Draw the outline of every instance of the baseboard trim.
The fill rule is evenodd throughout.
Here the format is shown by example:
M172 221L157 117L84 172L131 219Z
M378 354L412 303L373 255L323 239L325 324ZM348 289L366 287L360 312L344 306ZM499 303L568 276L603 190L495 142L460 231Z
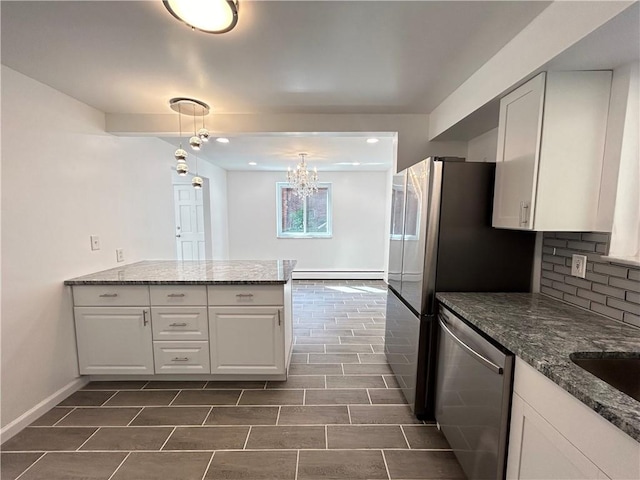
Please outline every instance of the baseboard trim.
M292 275L293 280L384 280L384 271L366 270L295 270Z
M39 403L16 419L8 424L0 430L0 444L10 439L30 424L70 395L84 386L90 381L87 377L80 377L75 379Z

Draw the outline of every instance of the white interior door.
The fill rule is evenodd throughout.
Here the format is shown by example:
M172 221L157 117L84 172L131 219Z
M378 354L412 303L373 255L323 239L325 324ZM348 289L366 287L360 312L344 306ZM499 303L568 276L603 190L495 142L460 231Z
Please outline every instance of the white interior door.
M175 213L176 235L177 260L205 260L205 228L203 198L203 189L195 189L190 185L186 185L174 184L174 197Z

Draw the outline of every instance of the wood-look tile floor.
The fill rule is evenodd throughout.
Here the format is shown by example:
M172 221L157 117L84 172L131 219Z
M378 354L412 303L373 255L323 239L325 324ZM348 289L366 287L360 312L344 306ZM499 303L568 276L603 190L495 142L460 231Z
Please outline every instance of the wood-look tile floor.
M380 281L294 281L294 351L287 382L93 382L72 395L1 446L1 480L134 480L275 479L279 480L438 479L461 479L465 478L447 442L434 425L426 425L413 418L383 354L386 288Z

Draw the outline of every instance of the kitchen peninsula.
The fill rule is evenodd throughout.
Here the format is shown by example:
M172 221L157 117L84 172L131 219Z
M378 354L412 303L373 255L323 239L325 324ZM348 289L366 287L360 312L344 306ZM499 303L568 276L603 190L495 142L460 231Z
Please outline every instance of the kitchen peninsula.
M64 282L72 289L80 374L102 379L229 380L286 380L291 355L292 335L292 311L291 278L296 262L292 260L266 261L144 261L71 279Z

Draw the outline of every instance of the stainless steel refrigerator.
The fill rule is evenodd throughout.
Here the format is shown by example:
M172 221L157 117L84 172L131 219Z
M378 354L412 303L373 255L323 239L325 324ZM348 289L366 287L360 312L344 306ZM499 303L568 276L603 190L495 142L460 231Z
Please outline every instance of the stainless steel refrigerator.
M535 238L534 232L496 229L491 227L495 164L466 162L460 158L445 158L431 157L394 176L393 180L385 343L387 359L409 404L419 419L434 420L436 362L437 358L437 326L435 293L443 291L470 291L525 292L530 291Z

